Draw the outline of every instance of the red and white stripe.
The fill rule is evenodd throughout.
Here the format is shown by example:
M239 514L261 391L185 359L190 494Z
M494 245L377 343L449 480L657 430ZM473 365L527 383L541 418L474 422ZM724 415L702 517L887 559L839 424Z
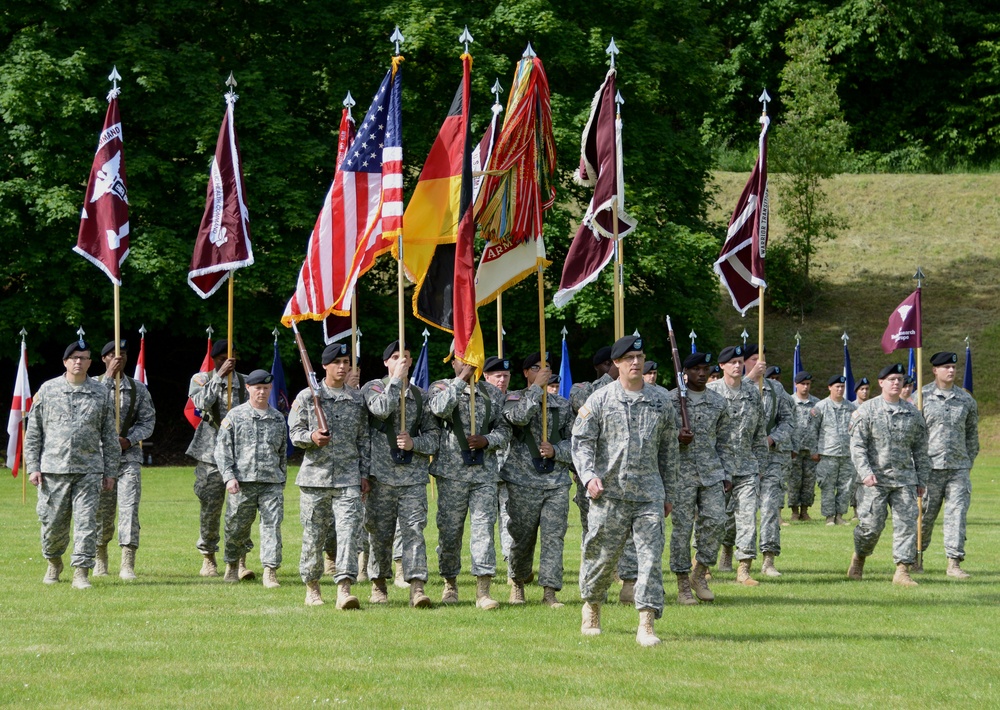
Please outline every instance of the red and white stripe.
M27 366L26 344L22 340L20 358L16 378L7 428L9 437L6 462L16 478L23 453L22 424L31 408L32 398L28 377Z

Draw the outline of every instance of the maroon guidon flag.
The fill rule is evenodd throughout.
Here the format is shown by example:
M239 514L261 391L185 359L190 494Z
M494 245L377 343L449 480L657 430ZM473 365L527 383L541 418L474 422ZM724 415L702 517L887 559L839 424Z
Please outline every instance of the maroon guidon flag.
M917 289L900 304L892 313L889 318L888 325L881 339L881 346L884 353L888 354L898 349L913 348L918 348L922 346L921 322L921 290Z
M239 96L231 91L224 96L227 105L210 169L206 207L197 236L187 282L203 298L208 298L224 283L231 271L254 263L250 237L249 216L246 204L239 146L234 124L234 105Z
M118 105L120 90L116 84L120 77L115 69L109 77L115 84L106 97L109 103L103 127L100 133L82 211L77 244L73 250L83 256L103 271L115 285L121 286L121 265L129 254L129 226L128 203L121 123Z
M742 314L759 302L759 287L766 287L764 268L768 231L768 194L766 153L769 118L765 114L761 118L762 129L759 138L759 156L737 204L730 222L726 240L713 267L731 296L734 307Z

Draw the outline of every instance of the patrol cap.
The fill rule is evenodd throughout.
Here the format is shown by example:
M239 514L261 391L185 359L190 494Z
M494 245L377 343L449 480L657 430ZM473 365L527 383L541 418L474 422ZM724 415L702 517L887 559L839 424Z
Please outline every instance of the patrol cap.
M75 352L89 351L90 349L89 345L81 338L68 345L64 351L63 361L67 360Z
M483 370L485 372L509 372L511 368L511 363L509 358L502 359L495 356L490 356L485 362Z
M723 349L720 354L718 360L719 364L725 364L736 358L741 358L745 357L745 352L743 346L730 346Z
M523 370L527 370L541 362L541 357L539 352L535 352L523 360L522 367ZM550 353L546 351L546 359L547 365L551 366L552 365Z
M595 366L599 365L611 359L611 354L612 348L609 346L604 346L596 351L592 359L592 364Z
M245 382L247 386L253 385L270 384L273 380L273 376L268 371L261 369L256 369L249 374L246 379Z
M864 386L870 386L870 382L867 377L863 377L855 384L855 393L859 389Z
M686 357L683 362L683 368L685 369L692 368L697 366L711 363L712 355L711 353L706 353L694 352Z
M801 383L805 381L812 381L813 377L810 372L801 369L794 379L794 383L797 384Z
M655 372L658 370L658 366L657 362L653 361L647 361L644 365L643 374L647 374L650 372Z
M101 356L102 358L110 354L113 354L115 349L115 341L110 341L104 345L101 351ZM120 342L120 352L128 352L127 342L124 338Z
M642 352L643 342L641 336L630 335L618 339L611 348L610 356L613 361L619 359L631 352Z
M385 361L389 360L393 354L399 352L399 340L397 339L388 344L384 350L382 359Z
M756 343L752 343L746 345L744 349L744 357L748 358L754 355L758 355L759 351L759 347ZM763 351L766 356L767 350L766 345L763 350Z
M780 366L774 365L768 367L765 373L765 377L769 378L775 375L780 375L782 371L781 370Z
M932 366L942 366L957 363L958 357L956 353L950 352L938 352L931 356L930 362Z
M838 384L846 384L846 377L842 375L833 375L828 380L828 386L832 386Z
M888 365L882 368L879 373L878 378L880 380L884 379L890 375L897 374L901 375L905 373L902 365L898 363L890 365Z
M327 346L323 351L321 359L322 366L325 366L333 362L335 359L348 356L349 352L349 348L347 343L334 343Z
M214 342L211 351L211 357L213 358L221 356L226 356L228 353L228 342L225 338Z

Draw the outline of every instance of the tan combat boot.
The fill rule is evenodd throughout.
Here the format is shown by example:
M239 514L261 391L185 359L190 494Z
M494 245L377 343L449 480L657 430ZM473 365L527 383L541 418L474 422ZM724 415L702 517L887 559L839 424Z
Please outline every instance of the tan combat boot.
M415 579L410 582L408 586L410 590L410 606L414 608L431 608L431 601L424 591L424 580Z
M732 562L733 564L733 547L729 546L723 545L721 549L719 561L717 568L719 572L733 572Z
M961 560L954 558L948 558L946 575L958 579L968 579L971 575L960 568Z
M89 572L89 568L75 567L73 576L72 587L76 589L88 589L92 586L88 578Z
M369 555L363 551L359 553L358 560L358 570L357 581L360 583L369 581L370 578L367 572Z
M306 588L305 605L310 606L318 606L324 604L321 594L319 581L306 582Z
M808 515L808 506L800 506L800 511L799 516L801 521L810 521L813 519Z
M239 558L237 572L239 581L251 580L255 579L255 574L253 571L246 567L246 555L244 555Z
M119 576L122 580L131 581L137 579L134 568L136 553L136 548L128 546L121 548L122 555Z
M910 572L912 574L924 574L924 569L922 559L922 554L917 554L915 562L911 565Z
M632 606L634 603L634 598L635 580L622 580L622 588L619 595L619 600L621 604Z
M825 521L826 526L835 526L836 524L836 516L827 516L826 519L826 523Z
M907 565L903 563L897 563L896 567L896 571L893 578L892 583L900 586L909 587L914 587L919 585L911 578Z
M835 517L835 524L841 526L850 524L843 518L843 516L839 514L838 514Z
M61 556L59 557L48 558L48 565L46 573L43 579L43 583L47 585L57 584L60 580L59 577L64 568Z
M769 577L781 577L781 572L776 569L774 563L775 557L775 553L771 552L765 552L763 556L762 573Z
M395 568L394 585L398 588L406 589L410 588L410 584L404 579L404 573L401 559L395 560Z
M799 510L799 506L791 506L791 521L794 522L800 520Z
M348 578L338 582L338 590L336 608L342 610L360 609L360 604L358 598L351 594L351 582Z
M582 607L582 617L581 634L589 636L601 635L600 607L600 603L592 602L585 602Z
M97 546L96 553L94 571L94 577L102 577L108 575L108 563L107 544Z
M218 569L215 554L213 553L203 553L203 564L199 573L200 577L218 577Z
M682 605L698 605L698 600L693 596L689 575L682 573L676 573L678 593L677 598L678 603Z
M387 587L385 579L372 579L372 588L369 600L370 603L375 604L385 604L388 602Z
M854 553L847 573L848 578L854 580L862 581L866 557L860 556L856 553Z
M337 572L336 562L335 557L331 556L328 552L324 552L324 568L323 573L324 575L335 576Z
M755 587L759 585L759 582L751 578L750 572L752 561L751 559L739 560L736 582L745 586Z
M701 601L714 601L714 594L708 586L707 581L708 568L697 561L691 573L690 578L691 588L696 597Z
M477 581L476 604L477 608L487 610L493 610L499 608L499 603L490 596L490 589L492 577L487 575L476 577Z
M459 601L457 583L456 578L445 578L445 584L442 596L442 603L447 604L457 603Z
M509 603L513 605L521 605L525 604L525 588L523 583L515 580L511 580L511 585L509 599Z
M239 572L239 567L238 563L226 563L226 566L223 581L227 583L237 583L240 581Z
M556 592L555 588L549 587L543 587L543 594L542 603L554 609L561 608L565 605L556 599Z
M655 613L651 610L644 609L639 612L639 624L636 637L637 643L644 647L650 647L660 644L661 640L655 635L654 628L654 623Z
M263 573L263 587L271 589L280 587L276 574L276 568L265 567Z

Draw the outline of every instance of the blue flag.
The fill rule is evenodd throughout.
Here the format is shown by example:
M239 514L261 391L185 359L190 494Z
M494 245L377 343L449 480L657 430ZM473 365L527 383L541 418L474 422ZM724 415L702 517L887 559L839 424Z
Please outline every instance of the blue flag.
M797 342L794 350L793 361L793 382L798 373L804 369L802 363L801 358L800 343Z
M913 348L909 348L909 355L907 375L915 380L916 376L916 367L915 352Z
M967 390L969 394L973 394L973 365L972 360L971 347L967 345L966 352L965 367L963 383L963 388Z
M846 396L849 401L856 401L855 388L855 382L852 370L850 357L848 347L845 340L844 347L844 358L843 375L846 380Z
M560 380L558 394L562 397L568 399L570 395L570 391L572 387L572 380L567 342L564 337L562 341L562 349L559 373Z
M420 352L410 383L425 392L429 389L430 384L429 373L429 361L427 340L425 340Z
M273 378L271 391L268 404L282 413L287 418L290 408L290 404L283 366L280 356L277 340L275 340L274 346L273 361L271 369L271 374ZM287 443L288 444L287 453L290 453L293 449L293 445L289 436Z

